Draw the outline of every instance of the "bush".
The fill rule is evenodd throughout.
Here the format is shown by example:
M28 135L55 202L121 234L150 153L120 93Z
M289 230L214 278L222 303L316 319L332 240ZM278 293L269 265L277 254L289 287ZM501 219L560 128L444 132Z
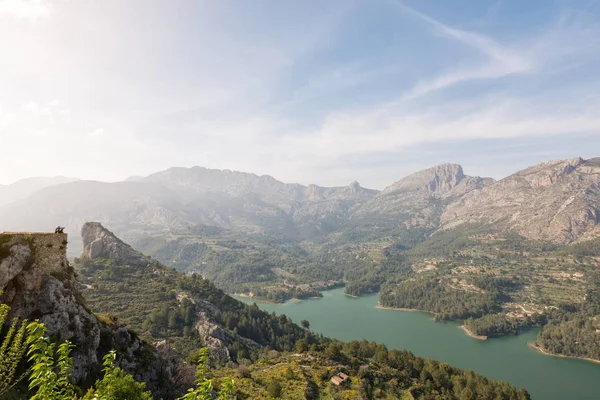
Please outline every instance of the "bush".
M151 392L147 391L145 383L135 381L132 376L114 365L117 353L113 350L104 356L103 361L103 369L104 375L103 379L96 382L95 387L95 391L91 391L82 399L87 399L118 400L122 399L135 400L152 400Z
M280 383L277 379L274 379L268 384L267 391L270 397L276 398L280 398L282 391L282 387Z

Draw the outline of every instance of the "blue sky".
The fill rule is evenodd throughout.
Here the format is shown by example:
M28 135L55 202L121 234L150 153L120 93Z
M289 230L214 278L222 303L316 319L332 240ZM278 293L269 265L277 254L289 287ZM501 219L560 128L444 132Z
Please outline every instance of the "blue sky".
M467 174L502 177L529 165L551 159L600 156L600 1L343 0L311 1L57 0L0 0L0 184L31 176L63 175L111 181L150 173L173 166L201 166L269 174L283 181L341 186L357 179L363 186L381 188L410 173L443 162L461 163Z

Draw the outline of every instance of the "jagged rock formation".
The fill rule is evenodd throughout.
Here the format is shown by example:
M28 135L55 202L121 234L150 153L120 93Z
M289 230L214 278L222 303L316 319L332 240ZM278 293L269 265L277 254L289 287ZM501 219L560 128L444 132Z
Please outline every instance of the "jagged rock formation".
M225 363L232 360L228 347L235 343L239 343L247 349L254 349L262 347L250 339L244 338L239 335L235 334L214 322L209 314L203 311L198 314L197 321L195 325L195 329L198 334L203 345L209 348L211 359L219 363Z
M600 163L598 159L586 160L576 158L543 163L518 172L491 185L473 191L448 206L441 218L442 229L450 229L466 223L488 226L497 230L513 230L530 239L549 240L558 243L565 243L593 238L600 235Z
M100 258L110 259L121 265L136 264L149 264L151 259L134 250L130 246L119 239L111 232L106 229L98 222L89 222L84 224L81 230L81 234L84 246L83 247L82 257L91 259Z
M162 388L167 388L172 393L180 393L184 389L175 387L171 379L183 368L181 359L162 357L160 352L125 327L108 325L102 322L88 309L82 296L78 289L75 274L66 257L67 234L27 233L0 233L0 290L5 291L0 300L10 306L12 316L27 319L38 319L45 324L53 338L58 341L71 341L76 346L73 352L73 378L82 386L88 385L94 381L100 369L102 356L112 349L117 350L119 363L126 370L132 373L136 379L146 382L151 390L157 393L157 397L163 394Z

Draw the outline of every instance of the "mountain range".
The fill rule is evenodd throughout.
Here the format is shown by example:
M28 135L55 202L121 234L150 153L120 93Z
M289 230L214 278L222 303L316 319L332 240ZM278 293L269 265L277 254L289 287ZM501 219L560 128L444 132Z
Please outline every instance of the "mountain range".
M39 177L23 179L9 185L0 185L0 206L6 205L16 201L24 199L37 191L45 187L76 181L76 178L70 178L59 176L55 177Z
M380 191L363 188L356 181L345 187L328 187L283 183L270 176L197 167L189 168L173 168L144 177L113 183L57 178L52 180L36 179L0 188L0 230L48 230L58 225L67 226L67 230L78 231L86 220L100 221L128 240L134 241L142 235L159 234L193 235L197 227L213 227L242 234L268 235L296 240L326 240L333 234L357 227L367 227L376 236L386 237L385 227L427 228L432 232L451 229L464 225L491 226L495 229L516 232L528 238L548 240L555 243L569 243L592 238L600 234L600 159L574 159L551 161L525 169L498 181L492 179L465 175L461 166L456 164L444 164L409 175ZM81 252L81 242L73 243L72 254Z

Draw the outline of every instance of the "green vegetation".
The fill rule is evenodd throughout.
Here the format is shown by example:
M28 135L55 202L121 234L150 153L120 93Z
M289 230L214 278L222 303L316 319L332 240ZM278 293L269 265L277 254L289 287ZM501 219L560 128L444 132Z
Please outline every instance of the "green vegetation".
M104 375L102 379L97 381L94 389L89 390L84 398L96 398L108 400L132 399L137 400L152 400L151 393L145 389L145 383L136 382L132 376L114 365L116 358L116 351L111 351L103 357L103 371Z
M204 348L199 351L198 363L196 375L196 388L190 388L186 394L178 399L176 400L212 400L213 398L212 394L214 386L213 382L207 378L208 356L208 350ZM232 398L233 392L233 387L234 383L232 379L227 378L221 388L217 395L217 400L223 400Z
M490 337L517 333L520 329L547 324L554 308L576 306L582 303L586 294L594 285L590 278L600 263L599 239L567 246L557 246L545 242L528 240L514 233L499 233L491 227L485 228L467 225L448 231L434 232L426 228L406 228L401 223L365 217L339 229L302 242L289 238L237 234L224 230L203 235L199 244L186 235L170 241L147 238L146 246L153 247L152 254L158 254L162 260L185 271L199 271L225 290L253 294L254 298L280 302L293 298L316 297L329 279L334 282L347 281L345 293L354 296L380 291L380 304L387 307L419 309L436 313L439 320L469 320L466 324L472 331ZM593 325L595 315L586 315Z
M450 288L441 284L436 277L428 277L405 281L398 285L388 286L381 291L380 298L381 305L387 307L412 309L429 311L435 313L438 320L450 320L465 319L471 317L479 317L499 310L498 292L472 292Z
M530 399L525 389L517 390L507 384L487 379L470 371L465 371L433 360L420 358L407 351L389 350L383 345L365 341L354 341L345 343L333 342L327 345L317 345L312 350L298 354L288 354L265 350L261 354L258 362L245 366L243 375L231 368L212 371L215 377L224 378L237 374L238 378L235 388L235 394L238 399L269 398L302 399L429 399L437 398L452 399ZM331 378L340 373L346 374L349 378L339 386L332 383Z
M595 273L593 281L596 287L588 292L583 303L573 306L565 306L551 312L548 316L548 323L538 335L537 344L544 350L551 353L573 357L600 360L600 273Z
M0 396L6 393L24 377L17 377L18 368L27 348L26 335L27 321L20 321L17 319L13 319L6 331L4 326L10 308L4 304L0 304ZM0 291L1 296L3 291Z
M300 327L284 316L276 317L260 310L256 305L248 306L230 297L207 280L197 275L187 276L157 262L141 265L115 265L112 260L102 259L84 259L75 261L75 265L81 276L85 276L83 292L87 302L94 312L112 324L125 324L149 340L166 339L186 355L204 345L194 327L200 319L228 328L232 333L280 351L293 351L297 339L306 338L310 344L319 343L325 339ZM240 341L228 344L232 357L251 358L250 349Z
M503 314L489 314L476 319L470 318L464 321L464 325L468 330L477 335L490 337L506 335L516 335L520 327L522 327L518 320L509 318Z
M465 371L436 361L419 358L407 351L389 350L383 345L365 341L353 342L324 341L309 345L308 335L297 340L294 347L299 353L281 352L265 347L254 352L255 361L241 359L237 370L230 367L217 369L208 369L208 352L205 347L199 351L195 386L177 400L204 400L213 399L213 393L217 393L217 399L283 398L296 399L336 399L443 398L452 399L493 398L515 400L530 399L526 391L516 389L505 383L489 380L469 371ZM36 400L122 400L150 400L152 396L143 383L136 382L133 377L114 365L117 352L110 351L103 358L102 376L85 392L70 382L72 363L70 356L73 345L69 342L55 343L50 340L43 325L33 321L27 327L27 340L29 363L29 398ZM331 377L343 372L350 377L338 387L331 382ZM234 386L232 376L238 376L239 382ZM303 325L308 329L309 323L303 320ZM250 307L254 313L257 309Z
M60 344L54 343L46 336L46 330L43 324L32 323L28 327L29 360L32 364L30 368L29 385L32 400L75 400L79 398L83 400L152 400L152 393L146 390L145 383L138 382L129 374L114 365L116 357L116 351L111 351L103 357L103 378L97 380L93 386L81 398L77 395L83 391L71 383L71 377L72 361L70 353L74 346L68 341ZM202 349L200 353L195 388L190 388L186 394L175 400L205 400L212 399L213 384L206 376L208 353L206 349ZM218 394L218 399L228 399L232 397L233 381L228 379L223 385Z

